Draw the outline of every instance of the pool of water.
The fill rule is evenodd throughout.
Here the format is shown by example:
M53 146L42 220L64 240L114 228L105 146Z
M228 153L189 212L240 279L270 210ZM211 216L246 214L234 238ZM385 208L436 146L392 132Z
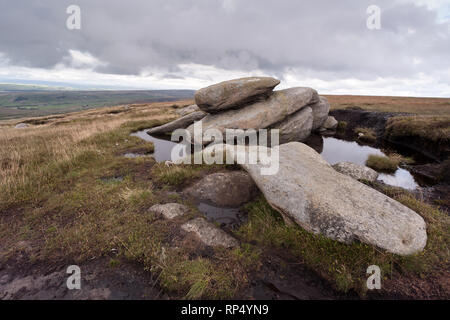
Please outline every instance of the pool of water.
M333 137L325 137L314 135L307 143L323 156L328 163L333 164L344 161L352 162L357 164L364 165L370 154L381 155L385 155L381 150L373 147L361 145L354 141L347 141ZM162 137L157 137L151 136L146 133L147 129L131 134L133 135L154 143L155 149L153 156L157 162L163 162L171 159L172 149L179 144ZM410 190L414 190L419 186L412 174L404 169L400 168L393 174L380 173L378 180L390 185L404 188ZM178 156L183 156L185 146L182 146L183 149L179 152Z
M362 165L364 165L370 154L385 155L380 150L372 147L359 145L356 141L346 141L342 140L332 137L323 137L323 149L321 153L322 157L328 162L333 165L339 162L346 161Z
M214 206L201 202L197 205L199 211L205 214L206 218L210 221L219 223L223 227L235 228L240 225L241 225L244 220L244 216L242 212L237 208L223 208Z
M132 134L132 136L136 136L150 142L154 143L154 152L153 156L157 162L162 162L166 161L171 160L171 153L173 148L179 144L163 138L151 136L147 134L147 130L143 130ZM182 156L182 151L180 151L180 156Z
M385 154L379 149L368 146L363 146L354 141L347 141L331 137L323 137L323 144L322 151L320 152L324 159L332 165L344 161L352 162L357 164L364 165L370 154L380 155L384 156ZM399 167L396 172L392 174L380 173L378 180L379 180L389 185L401 187L410 190L417 189L418 185L412 174L408 171Z
M378 180L379 180L389 185L401 187L405 189L412 190L414 190L419 186L414 177L410 172L402 168L400 168L393 174L387 174L383 173L379 174Z

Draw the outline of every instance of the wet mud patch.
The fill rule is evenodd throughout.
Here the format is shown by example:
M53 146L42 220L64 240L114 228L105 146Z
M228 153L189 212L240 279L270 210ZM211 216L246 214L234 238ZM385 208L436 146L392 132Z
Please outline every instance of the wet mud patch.
M145 271L138 265L128 262L117 260L117 264L112 264L110 258L105 257L79 265L81 272L81 290L69 290L66 285L67 279L70 275L66 273L67 267L74 263L68 262L50 263L46 262L32 263L12 259L0 266L0 299L45 300L49 299L66 300L95 300L164 299L168 298L159 287L156 280L151 273ZM18 263L22 266L17 268Z
M276 300L305 300L354 299L358 299L358 294L351 292L345 294L335 291L328 282L297 260L293 260L288 257L281 257L279 251L267 253L262 257L263 264L258 272L252 274L250 281L251 285L246 293L248 299Z
M198 210L206 216L207 220L218 224L222 228L228 230L234 230L238 228L247 221L246 214L239 208L233 208L219 207L208 204L204 202L200 202L197 206Z

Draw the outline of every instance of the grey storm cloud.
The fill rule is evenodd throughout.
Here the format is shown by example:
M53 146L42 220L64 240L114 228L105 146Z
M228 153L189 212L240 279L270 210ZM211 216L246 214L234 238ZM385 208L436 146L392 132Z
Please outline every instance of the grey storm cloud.
M419 72L428 73L435 70L444 70L450 68L450 26L448 22L437 22L437 13L405 1L347 0L310 1L262 0L97 0L56 0L20 1L0 0L0 50L9 60L11 64L30 67L50 68L66 60L70 49L89 53L104 63L96 68L97 72L123 74L138 74L143 70L157 69L170 76L178 71L178 65L188 63L210 65L224 69L248 71L258 69L274 75L281 75L287 70L301 70L306 73L326 74L330 79L350 76L362 79L373 79L377 77L402 76L406 77ZM67 30L66 25L66 8L73 3L81 7L82 30ZM366 29L367 7L374 4L381 8L381 30L370 30Z

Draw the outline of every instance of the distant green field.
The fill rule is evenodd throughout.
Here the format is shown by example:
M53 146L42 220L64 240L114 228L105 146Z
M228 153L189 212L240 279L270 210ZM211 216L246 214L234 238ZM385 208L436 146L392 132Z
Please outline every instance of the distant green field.
M131 103L143 103L159 101L172 101L193 98L194 91L190 90L164 90L132 91L42 91L16 91L10 88L10 91L0 91L0 120L12 119L17 118L43 116L51 114L64 113L82 110L99 107Z
M16 84L4 83L0 83L0 92L3 91L46 91L73 90L73 88L69 87L45 86L47 85L26 84Z

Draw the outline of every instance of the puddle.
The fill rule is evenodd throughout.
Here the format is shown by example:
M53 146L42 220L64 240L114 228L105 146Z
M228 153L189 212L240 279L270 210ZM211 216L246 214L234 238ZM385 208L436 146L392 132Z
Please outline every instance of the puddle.
M198 205L199 211L203 213L209 221L219 223L223 227L228 227L232 229L241 225L244 221L244 214L237 208L223 208L214 206L201 202Z
M370 154L385 156L385 154L379 149L368 146L363 146L354 141L348 141L342 140L332 137L323 137L323 145L321 154L326 161L333 165L339 162L345 161L352 162L357 164L364 165ZM380 173L378 180L390 185L405 188L403 189L414 190L419 186L412 174L404 169L400 168L393 174Z
M148 135L146 132L149 129L146 129L132 134L132 135L153 143L154 145L154 152L153 156L157 162L171 161L171 153L173 148L179 144L162 137L156 137ZM182 155L182 153L179 154Z
M346 141L338 139L331 137L323 137L323 150L321 153L322 157L328 162L333 165L339 162L346 161L362 165L364 165L370 154L385 155L380 150L372 147L359 145L356 141Z
M411 173L405 169L401 168L399 168L394 174L390 174L380 173L378 179L379 180L380 180L386 184L399 187L410 190L415 190L418 186L418 185Z

